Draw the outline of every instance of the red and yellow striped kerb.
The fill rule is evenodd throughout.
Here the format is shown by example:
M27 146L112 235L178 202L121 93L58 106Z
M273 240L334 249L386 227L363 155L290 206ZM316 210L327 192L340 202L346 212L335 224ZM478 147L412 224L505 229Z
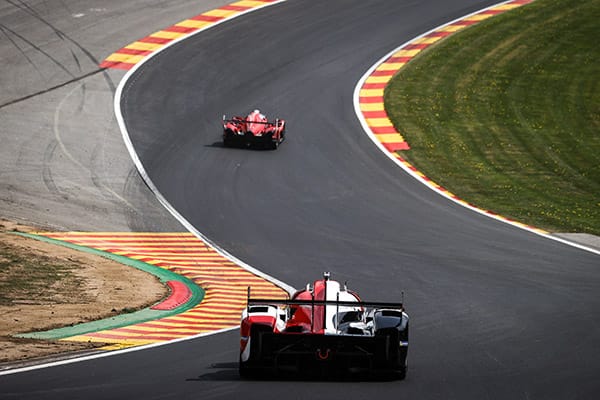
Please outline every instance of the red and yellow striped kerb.
M434 182L405 160L397 151L409 150L410 146L392 124L385 110L384 101L384 90L386 86L397 72L421 51L442 39L464 28L475 24L483 20L532 2L535 0L513 0L478 12L439 28L406 44L380 63L365 80L359 91L359 108L366 123L375 137L391 155L423 182L437 191L459 203L495 218L505 221L517 226L543 234L548 233L538 228L521 223L499 215L491 211L481 209L461 199L454 194Z
M395 155L395 151L409 150L410 146L392 124L385 110L384 103L384 89L396 73L407 63L421 51L440 40L466 27L477 23L490 17L529 3L534 0L517 0L495 6L471 15L444 26L406 44L378 65L365 80L359 92L359 108L369 128L377 139L387 150Z
M128 45L109 56L100 65L101 68L112 68L129 70L147 56L159 50L169 43L175 40L226 19L231 18L255 8L263 7L271 3L275 3L282 0L242 0L201 14L164 29L151 34Z
M147 233L109 232L103 233L68 232L64 233L43 233L39 235L127 257L175 272L190 279L205 291L205 295L200 304L180 314L138 324L65 338L60 340L111 343L117 348L167 341L239 326L242 311L246 307L247 289L249 285L254 296L285 299L289 296L286 291L261 277L242 268L218 253L204 242L189 233Z

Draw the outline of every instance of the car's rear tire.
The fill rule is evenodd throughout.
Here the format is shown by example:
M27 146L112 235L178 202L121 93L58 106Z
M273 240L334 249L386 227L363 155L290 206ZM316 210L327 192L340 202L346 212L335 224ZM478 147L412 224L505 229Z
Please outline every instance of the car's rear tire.
M406 366L395 372L395 378L398 380L404 380L406 377L407 372L407 368Z
M241 356L240 355L239 366L239 375L243 378L252 378L254 375L254 371L249 365L248 367L248 362L244 362L241 360Z
M242 361L241 353L239 359L239 373L242 378L257 378L259 370L264 369L261 360L261 355L262 351L261 346L261 333L266 332L272 332L272 327L265 325L255 324L250 327L250 353L247 361Z

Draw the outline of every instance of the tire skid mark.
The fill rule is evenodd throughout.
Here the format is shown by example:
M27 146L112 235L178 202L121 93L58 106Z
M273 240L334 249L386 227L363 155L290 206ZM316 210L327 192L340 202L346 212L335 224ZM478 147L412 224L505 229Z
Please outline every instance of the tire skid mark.
M60 191L54 180L52 173L52 168L49 166L59 144L57 140L52 140L47 146L44 152L43 160L43 164L41 174L42 180L44 184L50 193L61 196L63 199L68 200L68 196L67 196Z
M0 30L11 42L28 61L39 74L44 78L42 71L36 66L32 59L27 56L25 52L9 34L18 38L48 59L71 78L56 85L22 97L8 101L0 105L0 109L53 91L71 84L85 79L98 73L102 73L108 88L114 93L116 89L109 75L105 73L105 68L101 68L90 71L78 76L71 72L69 69L50 54L29 40L24 36L0 23ZM82 52L89 61L96 66L99 62L92 53L78 42L57 28L51 23L40 15L36 10L27 4L21 1L15 2L16 1L7 0L7 3L27 14L49 28L61 41L70 43ZM68 48L72 54L78 70L82 72L81 60L76 55L72 48Z

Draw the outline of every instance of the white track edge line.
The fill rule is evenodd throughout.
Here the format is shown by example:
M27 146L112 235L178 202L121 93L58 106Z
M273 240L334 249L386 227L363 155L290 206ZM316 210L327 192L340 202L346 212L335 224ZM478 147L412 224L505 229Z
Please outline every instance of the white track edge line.
M486 216L550 239L600 255L600 251L557 237L530 229L485 213L483 210L461 203L428 185L414 173L408 169L379 142L369 128L360 111L358 100L358 93L364 82L374 69L382 63L394 53L411 42L420 38L438 29L470 16L502 4L508 3L513 0L508 0L482 9L437 27L408 41L389 53L372 66L359 81L354 91L354 102L355 112L365 132L376 145L396 164L416 179L432 190L458 204ZM0 371L0 376L14 374L39 369L63 365L147 349L226 332L237 329L237 327L233 327L169 341L139 346L121 350L110 351L106 353L98 354L15 369ZM172 215L177 219L187 228L186 224L192 227L191 232L202 240L206 240L219 253L246 268L251 272L267 279L268 275L264 274L217 247L191 225L161 196L159 200L164 206L168 205L177 215ZM212 27L242 15L262 8L281 3L287 0L282 0L246 11L201 29L174 41L150 55L139 63L123 77L115 94L115 104L122 90L122 84L137 67L155 54L178 42ZM131 143L127 134L126 145L135 164L143 168L136 153L129 147ZM117 119L121 128L124 140L126 131L120 110L115 105L115 110L119 110ZM273 278L269 277L272 281L291 293L294 289L290 286ZM178 214L187 224L178 219ZM161 193L156 190L155 195ZM147 183L151 182L148 177ZM153 189L157 188L152 184ZM168 212L172 211L167 207Z
M386 61L392 55L414 41L426 36L433 32L474 15L498 6L512 2L514 0L507 0L481 9L436 27L407 41L388 53L371 66L367 71L360 79L355 87L353 98L355 113L363 129L375 145L389 158L398 166L429 189L459 205L485 216L527 231L546 238L599 255L600 251L590 247L577 243L546 233L540 232L532 228L522 225L518 222L512 222L499 215L493 215L488 213L484 210L457 200L453 198L446 193L435 188L429 184L394 156L392 152L388 151L377 138L370 128L360 109L360 91L366 80L373 72L376 68Z
M80 357L78 357L41 364L0 371L0 376L26 372L39 369L52 367L70 364L82 361L86 361L115 355L119 355L136 351L159 347L185 341L226 332L239 329L237 327L230 328L225 328L217 331L202 333L182 338L175 339L168 341L154 343L145 345L135 346L119 350L108 350L104 352Z
M115 93L114 104L116 118L120 128L124 141L136 168L144 181L159 201L169 212L176 219L190 232L216 250L219 254L249 271L279 286L291 294L296 290L293 287L262 272L237 258L221 248L199 231L176 210L166 199L158 189L148 175L135 150L128 133L122 114L120 104L121 96L124 86L132 75L145 63L153 57L168 48L188 38L228 21L254 11L287 1L285 0L280 0L275 2L266 4L240 13L228 18L224 19L186 35L170 43L149 55L127 72L120 82Z
M158 190L146 172L137 154L129 137L120 108L120 100L123 89L128 80L139 67L156 55L168 48L188 38L226 22L251 12L287 1L288 0L280 0L250 9L219 21L181 37L171 42L150 54L138 63L124 75L119 84L115 93L114 102L115 115L125 143L131 158L143 180L159 201L167 210L174 217L190 232L210 246L219 254L247 270L282 288L291 294L295 291L293 287L252 267L219 247L199 231L180 214L164 197ZM13 374L89 360L148 349L217 334L237 329L239 327L233 327L172 340L168 341L139 346L97 354L25 367L0 371L0 376Z

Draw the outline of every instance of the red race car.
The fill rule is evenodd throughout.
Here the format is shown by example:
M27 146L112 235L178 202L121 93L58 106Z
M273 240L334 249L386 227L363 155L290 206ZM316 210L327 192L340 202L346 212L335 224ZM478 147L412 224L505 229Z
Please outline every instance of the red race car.
M323 279L295 293L290 300L251 298L248 288L248 305L242 314L240 330L241 335L239 365L240 374L244 377L256 377L272 373L283 375L289 372L293 376L316 375L320 378L364 374L368 376L384 376L403 380L407 371L408 331L409 318L401 303L363 302L358 295L339 283L329 279L330 274L326 272Z
M270 122L258 109L252 112L245 118L237 116L228 119L223 115L223 143L225 147L231 147L237 145L241 145L248 146L254 144L261 144L273 149L277 149L280 143L284 140L285 134L285 120L276 118L274 122Z

